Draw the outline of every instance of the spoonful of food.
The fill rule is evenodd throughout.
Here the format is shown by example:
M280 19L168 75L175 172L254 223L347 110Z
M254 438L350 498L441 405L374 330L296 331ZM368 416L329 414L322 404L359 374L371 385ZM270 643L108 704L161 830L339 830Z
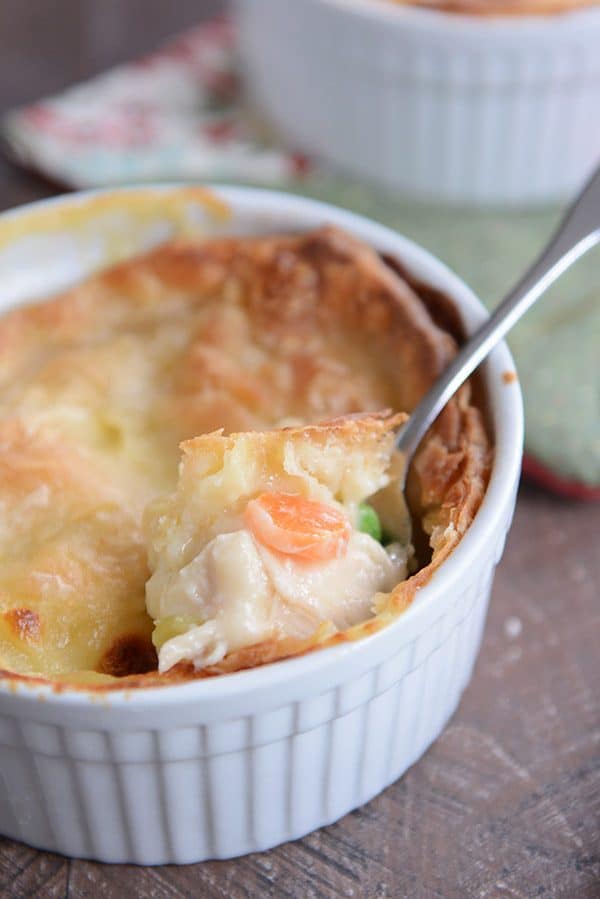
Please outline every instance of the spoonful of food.
M411 413L410 417L397 434L396 448L403 458L404 464L398 478L398 493L403 492L410 463L428 429L457 390L508 332L549 287L583 255L600 241L600 167L590 179L565 216L545 249L513 289L478 330L464 344L448 367Z

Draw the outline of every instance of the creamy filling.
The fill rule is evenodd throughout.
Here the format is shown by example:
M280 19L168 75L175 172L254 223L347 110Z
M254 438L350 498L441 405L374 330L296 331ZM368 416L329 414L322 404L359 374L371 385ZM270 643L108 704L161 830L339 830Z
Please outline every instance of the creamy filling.
M148 611L155 620L173 618L186 623L187 630L168 639L159 648L159 671L165 671L182 660L191 661L197 669L216 663L233 651L268 640L285 637L309 638L323 621L332 622L340 631L364 621L373 614L373 600L376 594L389 591L407 576L407 549L397 544L387 549L367 534L353 530L343 556L324 562L306 562L274 552L257 542L247 528L215 536L185 567L165 582L150 580L147 592Z

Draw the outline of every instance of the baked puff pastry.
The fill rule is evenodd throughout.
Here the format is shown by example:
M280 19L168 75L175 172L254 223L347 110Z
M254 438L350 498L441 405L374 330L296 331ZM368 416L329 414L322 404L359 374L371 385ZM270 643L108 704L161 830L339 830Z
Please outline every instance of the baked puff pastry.
M195 670L230 670L293 654L366 621L386 605L395 586L407 577L412 548L391 538L386 549L364 526L365 511L375 513L361 503L389 486L394 430L407 416L351 417L319 425L234 434L212 433L184 443L177 490L168 497L151 504L144 518L152 575L146 586L148 612L156 622L155 639L159 653L159 671L166 671L181 662L191 663Z
M94 670L114 675L145 671L154 665L149 623L143 609L143 585L148 575L145 548L135 510L128 507L128 493L87 450L43 431L29 431L22 423L12 420L0 424L0 667L53 678L71 670Z

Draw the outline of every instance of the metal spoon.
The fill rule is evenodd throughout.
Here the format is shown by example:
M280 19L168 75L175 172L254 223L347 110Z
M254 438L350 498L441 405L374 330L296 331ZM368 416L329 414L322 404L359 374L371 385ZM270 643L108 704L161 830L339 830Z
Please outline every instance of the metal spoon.
M426 432L455 392L522 316L551 285L583 255L600 241L600 167L590 179L563 219L557 230L545 249L513 289L497 307L486 321L466 342L448 367L411 413L410 418L397 434L396 447L404 459L398 485L403 492L409 464Z

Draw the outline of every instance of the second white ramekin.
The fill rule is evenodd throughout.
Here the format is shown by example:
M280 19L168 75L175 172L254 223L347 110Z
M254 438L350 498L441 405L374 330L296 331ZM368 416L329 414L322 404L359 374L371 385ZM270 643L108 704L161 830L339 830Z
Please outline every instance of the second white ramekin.
M235 5L240 50L251 92L257 105L292 144L385 186L417 198L472 204L521 204L563 199L573 193L600 159L600 117L597 110L600 87L600 8L542 17L497 19L454 15L394 4L381 0L236 0Z
M478 650L494 571L512 515L520 469L523 429L519 384L502 376L515 368L506 345L499 346L484 367L495 446L495 462L485 499L463 541L418 595L414 605L392 625L367 639L248 671L177 686L96 694L82 690L62 690L0 678L0 832L25 843L71 856L140 864L187 863L263 850L328 824L376 795L405 772L443 730L469 680ZM0 216L0 309L6 309L35 292L50 292L98 267L103 243L133 253L168 235L173 223L160 209L160 197L173 197L174 189L141 189L73 195ZM456 302L469 329L487 314L469 289L441 263L406 239L363 218L326 205L278 193L238 188L220 188L217 193L230 204L234 215L225 228L239 233L305 229L334 222L398 259L421 280L447 292ZM132 215L138 199L158 196L139 221Z

